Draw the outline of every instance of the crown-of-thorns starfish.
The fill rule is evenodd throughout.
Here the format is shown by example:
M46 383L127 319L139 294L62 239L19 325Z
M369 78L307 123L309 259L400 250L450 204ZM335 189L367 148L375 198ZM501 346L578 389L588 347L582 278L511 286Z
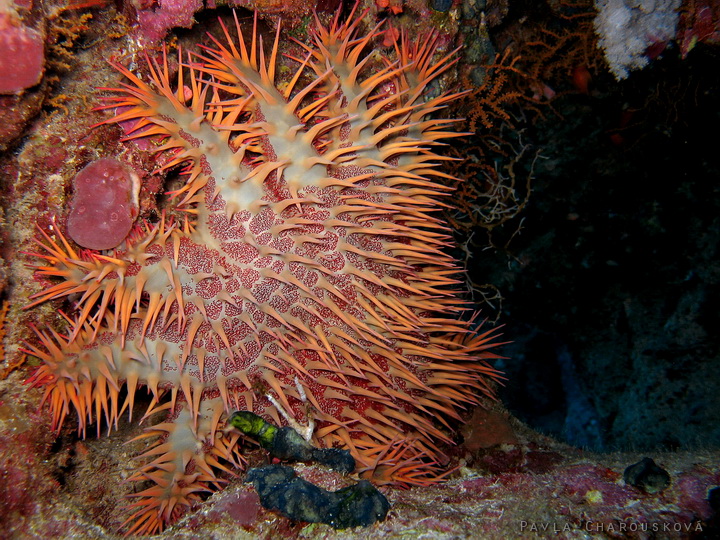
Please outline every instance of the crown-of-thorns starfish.
M449 129L455 121L430 118L458 95L436 93L432 83L453 63L452 53L434 62L435 37L413 46L403 39L394 62L379 63L369 46L381 32L379 26L360 35L361 18L353 14L344 24L336 17L327 28L317 20L310 44L300 44L297 70L288 79L276 80L281 26L268 53L253 23L251 40L246 44L237 15L233 32L223 24L224 37L194 56L178 53L179 68L174 76L165 53L159 63L148 58L145 78L116 63L112 64L127 79L102 108L117 110L105 123L136 122L127 139L158 136L165 141L156 151L173 157L156 173L181 168L186 183L172 195L185 217L145 224L114 255L79 254L59 231L40 232L37 274L54 283L34 296L32 305L72 297L76 307L67 336L52 330L37 331L40 342L27 348L44 363L31 378L32 385L44 388L56 431L74 409L83 437L90 423L114 425L127 408L132 419L136 391L145 386L152 400L142 419L166 410L167 420L148 428L142 436L157 438L132 480L153 482L137 494L129 533L154 533L173 521L206 492L221 488L231 468L243 465L236 434L221 429L232 410L250 410L278 424L285 423L277 407L315 423L314 445L348 448L359 463L359 472L378 481L404 485L429 483L442 476L440 443L451 443L452 422L459 418L459 410L478 403L478 394L492 395L492 381L500 375L485 362L495 357L491 332L477 333L471 323L457 318L465 308L455 295L458 267L444 250L449 244L448 231L436 214L449 190L442 183L444 158L433 151L441 140L457 135Z

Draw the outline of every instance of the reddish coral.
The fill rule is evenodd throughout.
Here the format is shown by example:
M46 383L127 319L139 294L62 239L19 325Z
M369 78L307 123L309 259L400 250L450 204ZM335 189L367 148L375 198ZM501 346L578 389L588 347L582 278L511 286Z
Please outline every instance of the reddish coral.
M509 422L509 413L495 410L488 410L481 408L477 408L474 412L471 418L463 428L463 434L465 438L464 445L470 452L475 452L481 449L484 449L503 444L517 444L518 441Z
M677 39L683 59L699 43L716 44L720 42L720 4L709 0L688 0L683 7L678 28Z
M153 2L145 9L141 9L138 13L139 33L141 38L147 42L155 42L163 39L169 29L177 27L190 28L194 23L194 14L203 7L203 2L199 0L158 0L157 3Z
M126 10L133 12L133 16L137 19L137 25L133 33L139 41L148 45L160 42L172 28L191 28L195 23L195 15L205 9L213 9L222 3L211 0L206 3L200 0L138 0L126 6ZM266 14L273 14L282 17L286 24L298 23L310 14L315 6L319 11L327 9L322 3L311 2L304 0L296 0L292 2L277 0L231 0L226 4L233 7L253 9ZM336 0L330 3L333 10L338 1Z

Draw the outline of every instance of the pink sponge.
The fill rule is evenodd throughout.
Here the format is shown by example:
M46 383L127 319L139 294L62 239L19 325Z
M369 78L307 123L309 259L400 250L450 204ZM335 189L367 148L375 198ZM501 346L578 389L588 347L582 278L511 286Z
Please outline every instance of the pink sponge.
M138 196L140 181L136 174L117 160L110 158L104 158L90 163L77 174L73 182L74 194L70 204L70 210L67 220L67 233L80 246L91 249L100 250L115 248L127 237L139 212Z

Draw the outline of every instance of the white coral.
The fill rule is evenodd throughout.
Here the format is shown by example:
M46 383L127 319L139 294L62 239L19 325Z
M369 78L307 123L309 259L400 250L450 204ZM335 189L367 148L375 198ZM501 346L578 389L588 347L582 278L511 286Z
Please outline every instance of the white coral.
M679 16L680 0L594 0L598 14L594 22L595 30L599 37L599 47L603 48L611 71L618 80L626 78L630 71L643 68L649 60L645 53L652 44L667 41L674 38Z

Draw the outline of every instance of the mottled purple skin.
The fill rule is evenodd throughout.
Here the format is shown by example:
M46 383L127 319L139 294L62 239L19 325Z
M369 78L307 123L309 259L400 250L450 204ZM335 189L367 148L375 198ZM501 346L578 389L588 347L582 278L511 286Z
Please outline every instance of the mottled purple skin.
M0 13L0 94L13 94L38 84L42 78L45 59L43 37L41 33L31 28L24 26L9 13Z
M67 220L67 233L80 246L91 249L100 250L115 248L126 238L132 227L139 212L138 199L139 179L129 168L113 158L105 158L90 163L77 174L73 182L74 192Z

